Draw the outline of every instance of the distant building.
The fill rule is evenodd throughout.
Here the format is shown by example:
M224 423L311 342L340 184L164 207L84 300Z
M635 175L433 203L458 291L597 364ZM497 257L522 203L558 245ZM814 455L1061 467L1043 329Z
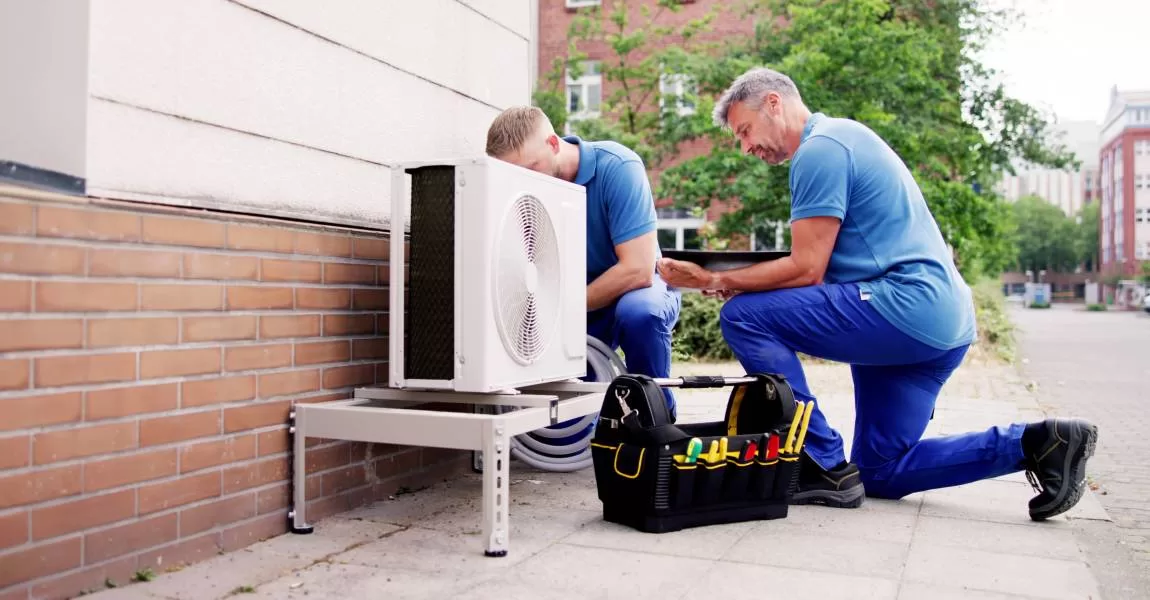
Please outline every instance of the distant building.
M570 121L599 117L602 102L616 91L617 82L607 82L597 68L601 62L615 57L611 47L602 43L580 44L580 49L588 55L579 78L566 78L565 91ZM558 0L539 3L538 50L538 64L540 81L552 68L553 60L568 56L568 28L579 10L603 5L605 11L613 10L612 3L599 0ZM656 198L659 221L658 239L661 247L676 249L699 248L702 240L697 231L706 223L717 218L727 209L716 202L703 217L697 217L687 210L673 207L671 198ZM731 9L722 0L684 0L680 12L663 14L657 22L663 26L678 26L701 17L717 5L721 10L704 37L710 40L721 40L736 36L750 36L754 29L754 20L740 18L737 10ZM652 185L657 185L659 174L668 167L711 151L707 140L693 140L682 144L676 157L657 168L649 166ZM663 94L684 93L691 89L691 80L676 74L667 74L659 84ZM781 230L772 229L751 237L750 243L756 248L774 248L782 241ZM646 22L641 13L643 8L657 9L657 0L629 1L629 16L634 24ZM696 108L684 99L679 102L679 110L686 113L693 112Z
M1139 262L1150 260L1150 90L1136 91L1119 91L1115 86L1111 92L1110 106L1104 119L1100 141L1099 161L1101 166L1100 260L1102 272L1108 275L1128 277L1141 273Z
M1059 207L1069 216L1074 217L1082 207L1098 197L1099 136L1102 128L1093 121L1067 121L1053 126L1055 137L1052 141L1063 144L1074 153L1081 164L1078 169L1055 169L1023 165L1016 169L1016 175L1005 175L998 186L998 190L1010 203L1029 195L1038 196Z

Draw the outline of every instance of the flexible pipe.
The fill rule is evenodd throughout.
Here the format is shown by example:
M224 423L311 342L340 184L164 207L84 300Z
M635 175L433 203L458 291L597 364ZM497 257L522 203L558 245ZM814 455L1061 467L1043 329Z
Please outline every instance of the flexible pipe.
M594 432L594 424L598 417L598 413L512 437L511 442L511 455L536 469L554 472L572 472L591 466L590 440ZM624 363L614 351L594 337L588 336L588 379L592 381L610 381L627 370Z

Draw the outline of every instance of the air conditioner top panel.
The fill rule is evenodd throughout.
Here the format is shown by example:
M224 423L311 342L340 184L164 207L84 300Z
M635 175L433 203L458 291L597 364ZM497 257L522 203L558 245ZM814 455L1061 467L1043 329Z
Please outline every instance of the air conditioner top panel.
M426 159L422 160L401 162L394 164L394 167L404 170L410 170L423 167L436 166L450 166L473 165L481 164L486 160L490 160L485 156L471 156L467 157L460 157L436 159Z
M407 171L423 167L440 166L476 166L487 165L492 168L516 172L517 176L533 178L543 181L549 184L567 188L585 194L585 188L580 185L528 169L485 155L477 156L449 158L436 160L432 159L397 163L394 167Z

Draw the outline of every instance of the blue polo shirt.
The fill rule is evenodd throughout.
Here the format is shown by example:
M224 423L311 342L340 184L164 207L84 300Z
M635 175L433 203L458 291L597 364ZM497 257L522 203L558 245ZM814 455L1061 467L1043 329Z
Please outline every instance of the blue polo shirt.
M976 324L971 292L954 264L950 252L914 178L899 156L874 132L857 121L828 117L818 112L809 119L790 167L791 221L816 216L834 216L843 221L824 278L827 283L857 282L878 313L901 331L927 345L946 350L973 342L976 336Z
M579 145L579 166L574 182L586 188L587 270L588 284L619 261L614 246L655 230L658 223L651 188L644 164L636 153L621 144L611 141L585 141L576 136L566 136L564 140Z

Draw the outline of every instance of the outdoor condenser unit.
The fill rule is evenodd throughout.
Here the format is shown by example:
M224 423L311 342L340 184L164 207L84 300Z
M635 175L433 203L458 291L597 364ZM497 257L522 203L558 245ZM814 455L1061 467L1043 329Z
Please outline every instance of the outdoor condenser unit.
M409 281L404 283L404 270L395 264L390 271L390 387L487 393L584 376L586 369L586 208L584 187L488 157L398 165L392 169L391 219L397 233L390 242L393 262L404 256L403 236L398 234L406 217L410 216Z

